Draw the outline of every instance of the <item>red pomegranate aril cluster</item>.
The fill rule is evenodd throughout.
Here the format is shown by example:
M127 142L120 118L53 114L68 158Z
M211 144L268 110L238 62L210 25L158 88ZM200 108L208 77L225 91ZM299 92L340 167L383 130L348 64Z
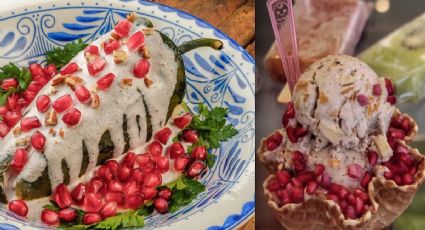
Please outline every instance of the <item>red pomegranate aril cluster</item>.
M112 52L119 49L121 45L119 41L111 38L111 39L108 40L104 42L103 47L104 45L104 50L105 54L107 54L108 55L114 53Z
M281 145L283 136L280 132L276 132L270 136L266 139L266 148L268 151L272 151L279 147Z
M387 133L387 137L390 138L395 139L399 139L403 140L407 134L408 136L412 131L412 127L410 118L408 116L404 116L400 114L397 114L392 117L390 124L390 126Z
M382 165L386 166L390 170L384 173L384 177L389 180L393 180L396 184L400 186L413 184L415 175L417 171L418 163L409 153L408 148L401 143L396 143L393 147L393 156L387 162L383 162Z
M388 94L387 102L388 102L392 105L394 105L397 101L395 94L395 88L391 80L387 79L385 79L385 84Z
M123 20L122 20L116 25L114 29L116 33L119 37L124 37L128 36L132 26L132 23L125 19Z

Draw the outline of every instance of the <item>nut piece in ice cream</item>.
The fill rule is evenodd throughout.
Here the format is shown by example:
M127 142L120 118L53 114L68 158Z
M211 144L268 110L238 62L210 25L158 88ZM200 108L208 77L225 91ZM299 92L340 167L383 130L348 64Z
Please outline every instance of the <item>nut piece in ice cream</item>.
M378 153L382 159L384 161L388 161L393 154L393 151L388 143L387 138L383 135L379 135L375 137L374 138L374 143L376 147Z

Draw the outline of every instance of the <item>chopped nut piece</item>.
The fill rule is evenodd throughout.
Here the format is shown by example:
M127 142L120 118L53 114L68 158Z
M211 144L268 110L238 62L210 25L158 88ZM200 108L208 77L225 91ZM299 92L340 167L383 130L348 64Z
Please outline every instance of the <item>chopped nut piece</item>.
M45 125L48 126L55 126L57 123L57 116L55 111L53 110L52 110L47 113L46 112L45 121Z
M64 83L66 78L69 76L67 75L56 75L52 80L51 86L54 86L59 85Z
M150 54L148 48L145 46L141 46L138 51L141 56L142 54L142 57L146 59L150 59Z
M321 91L319 93L319 104L323 104L328 102L329 100L325 93Z
M353 89L354 91L354 86L346 86L348 87L343 87L341 91L341 94L345 94L351 92Z
M153 81L148 78L144 78L144 82L146 87L149 88L150 88L150 87L153 83Z
M58 91L56 87L52 86L50 86L49 91L49 95L55 95Z
M19 127L17 127L13 129L13 133L15 137L19 136L21 133L21 128Z
M70 76L65 79L65 83L73 90L75 90L76 86L81 85L81 84L83 81L83 79L79 77L75 76Z
M21 147L25 147L29 145L31 137L30 136L26 136L21 138L20 138L16 140L15 145Z
M49 129L49 134L53 136L54 138L56 135L56 130L52 128Z
M92 99L91 102L91 107L96 109L99 108L100 104L100 99L98 95L99 94L93 93L92 92L91 99Z
M116 40L119 40L120 38L120 37L117 33L113 32L112 31L111 36L112 38Z
M146 28L142 29L142 32L147 35L149 35L153 34L154 30L153 28Z
M341 85L344 86L350 86L355 83L357 77L355 76L350 75L350 76L343 77L341 80Z
M127 39L126 38L122 38L121 40L120 38L120 44L122 45L126 45L127 43Z
M86 56L86 60L89 64L90 63L98 59L99 57L100 59L100 56L95 54L86 53L85 58Z
M318 126L318 128L323 135L334 145L338 145L342 139L342 138L344 134L341 129L331 122L326 120L321 120Z
M340 161L337 159L330 159L329 162L330 166L332 166L334 168L339 168L340 166Z
M61 128L59 131L59 133L60 137L64 138L64 134L65 134L63 129Z
M137 18L137 14L135 12L131 12L126 18L128 21L133 23Z
M128 57L128 55L125 51L121 50L117 50L113 52L114 59L114 63L117 64L123 63L127 61Z
M89 87L89 91L92 93L97 93L98 91L98 89L97 84L95 84Z
M121 78L120 85L123 89L125 86L132 86L133 79L129 78L123 78L122 80Z
M393 151L387 141L387 138L383 135L377 135L379 136L375 136L373 140L375 144L377 151L383 161L388 161L391 157L393 155Z

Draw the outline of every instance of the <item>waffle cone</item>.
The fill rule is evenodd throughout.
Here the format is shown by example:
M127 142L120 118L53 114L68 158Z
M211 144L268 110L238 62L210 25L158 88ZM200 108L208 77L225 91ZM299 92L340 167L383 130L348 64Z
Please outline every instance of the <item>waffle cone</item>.
M357 219L345 219L339 206L334 202L330 200L326 200L326 196L320 193L307 197L303 203L296 204L292 203L281 206L279 206L279 199L271 192L267 188L268 183L276 177L270 174L263 184L264 193L266 197L268 205L273 211L277 219L283 227L289 230L296 229L332 230L341 229L383 229L392 223L405 211L412 201L418 189L425 179L425 157L416 150L406 146L410 154L418 163L418 170L414 177L414 183L410 185L399 186L392 180L388 180L383 176L387 169L382 165L375 167L375 175L368 187L368 193L371 203L370 209L361 217ZM257 153L261 162L272 165L266 165L271 172L275 171L286 162L271 162L264 157L265 145L265 141L263 140ZM413 127L412 132L409 136L413 138L417 131L417 126L411 118Z

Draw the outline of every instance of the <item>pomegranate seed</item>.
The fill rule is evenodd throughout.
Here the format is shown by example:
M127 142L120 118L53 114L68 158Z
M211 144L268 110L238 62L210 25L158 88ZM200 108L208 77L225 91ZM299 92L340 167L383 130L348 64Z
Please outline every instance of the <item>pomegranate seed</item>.
M33 77L36 76L40 75L44 75L44 71L40 64L36 63L32 63L31 65L30 63L29 70L30 72Z
M78 71L79 70L79 66L75 63L69 63L69 64L62 68L60 72L61 75L65 75L72 74Z
M65 208L69 207L72 203L72 200L71 195L66 185L62 183L60 183L56 188L54 193L52 196L53 198L60 208Z
M327 199L330 200L335 201L333 202L338 203L339 198L338 197L338 196L334 194L328 193L327 195Z
M161 185L162 181L162 176L158 174L154 173L149 173L145 175L144 182L144 186L149 187L155 187Z
M389 130L389 133L392 138L397 139L403 139L405 138L405 134L403 130L397 129L391 129L393 130Z
M50 100L49 96L45 95L41 95L37 98L36 105L36 106L39 112L43 113L47 111L50 106Z
M85 86L81 85L76 87L74 93L77 98L81 103L86 104L90 102L91 100L91 95L89 91Z
M49 78L51 78L57 74L57 69L55 65L56 64L50 64L46 66L45 66L43 71L45 75Z
M407 173L402 176L402 181L404 185L409 185L414 183L414 180L411 174L409 173Z
M113 202L109 202L104 205L103 206L100 210L100 214L104 219L113 216L115 216L117 212L117 203Z
M285 170L281 170L283 171L279 171L276 173L276 177L278 181L280 184L281 185L285 187L290 181L291 180L291 176L289 172Z
M154 156L158 156L162 155L163 149L162 145L157 141L154 141L148 145L148 147L150 154Z
M150 68L150 64L148 60L144 59L140 59L140 60L136 62L133 68L133 73L136 78L144 78L147 74L148 73Z
M107 54L108 55L114 53L112 52L120 48L121 45L119 41L112 39L110 39L104 42L104 50L105 54Z
M304 184L314 179L314 173L311 171L303 171L305 172L300 172L298 176L295 178L298 180L302 183Z
M101 218L100 214L94 213L87 213L83 215L83 223L87 225L93 224L101 221Z
M401 124L401 128L407 133L409 133L411 128L410 125L410 119L408 117L404 117L402 120Z
M364 201L365 201L365 202L369 200L368 194L365 192L359 189L355 189L354 193L355 193L356 196L360 198Z
M324 173L325 167L323 164L318 164L315 166L315 170L314 172L315 176L318 176L322 175L323 171Z
M269 136L266 140L266 146L267 150L271 151L275 149L282 143L282 139L283 137L281 133L279 132L275 132L273 135Z
M3 137L1 138L5 137L10 130L9 126L3 122L1 120L0 123L0 137Z
M193 159L194 158L198 160L202 160L202 161L206 159L207 157L207 151L205 147L203 146L195 146L192 152Z
M295 130L295 136L299 138L301 138L307 135L308 133L308 129L303 127L297 127Z
M133 170L128 167L124 165L121 165L118 170L117 176L120 181L122 182L126 182L130 179L132 171Z
M60 210L58 214L59 214L59 218L69 223L75 220L78 214L76 210L73 208L68 208Z
M307 185L307 187L306 192L311 195L314 194L314 193L316 190L318 186L317 182L313 181L309 181Z
M194 178L198 176L205 170L207 166L206 165L203 161L195 160L197 161L194 161L187 171L186 174L188 176L192 178Z
M185 151L183 145L181 143L177 142L174 142L169 148L169 150L170 158L173 159L179 158L180 156L184 155Z
M87 193L85 197L84 198L83 206L83 210L87 212L92 212L96 213L99 212L100 209L102 204L100 197L93 193Z
M99 178L95 177L91 179L87 186L87 192L90 193L97 193L101 191L103 186L106 186L103 180Z
M382 164L388 168L388 169L396 174L402 174L404 172L402 168L401 169L400 165L396 165L389 162L386 162ZM399 164L402 162L398 162Z
M139 187L138 183L134 180L133 180L129 182L125 185L124 193L125 191L126 196L132 195L138 193L139 193Z
M99 58L87 64L87 68L89 73L91 76L95 76L104 69L104 68L106 64L106 60L103 58Z
M116 181L117 180L112 180L108 182L108 187L109 191L114 192L121 192L123 191L123 187L120 182Z
M115 76L113 73L109 73L104 76L98 79L97 81L97 85L100 90L105 90L109 88L112 84L114 80Z
M152 162L151 162L147 164L146 164L141 167L138 168L144 173L144 174L154 172L157 168L156 163Z
M360 185L365 188L367 189L368 185L372 179L372 175L368 172L365 172L365 173L361 181Z
M131 178L134 180L139 183L143 183L144 179L144 173L138 168L137 168L133 170Z
M182 155L176 159L175 158L174 165L174 169L177 171L181 171L185 170L186 167L190 160L190 158L187 154L183 154L185 155Z
M374 84L372 89L373 93L373 95L378 96L382 95L381 94L381 86L378 84Z
M291 198L294 203L300 203L304 201L304 189L299 187L294 187L291 194L290 193Z
M353 205L357 204L356 203L356 196L353 194L348 194L347 198L348 204Z
M28 208L25 201L23 200L11 200L8 205L8 209L12 212L20 216L25 217L27 216L28 212Z
M42 89L43 85L42 85L39 83L35 81L33 81L28 85L27 90L36 94Z
M397 100L397 98L393 95L389 96L388 95L387 102L388 102L392 105L396 104Z
M168 141L170 136L171 136L172 132L170 128L166 127L162 129L155 134L155 138L160 142L165 145Z
M107 181L111 181L114 177L114 175L111 170L107 165L104 165L102 166L98 169L96 173L97 177L98 177Z
M393 95L395 92L393 84L391 80L387 79L385 79L385 84L387 91L389 95Z
M126 207L132 209L138 209L144 203L144 199L142 195L140 194L134 194L130 196L129 196L126 201Z
M81 118L81 113L78 109L74 108L72 109L63 115L62 120L63 122L69 126L74 126L78 124Z
M368 159L369 163L372 167L376 165L377 164L378 156L377 152L373 151L374 150L369 150L368 153Z
M15 89L17 88L19 84L17 80L14 78L7 78L9 79L4 79L1 84L1 88L6 91L8 91L10 89L15 88Z
M43 209L43 211L41 213L41 217L40 217L43 223L44 223L51 226L59 226L60 222L59 215L55 212L51 210L47 209Z
M149 163L152 162L151 159L151 155L148 153L144 153L146 154L138 154L136 157L136 162L140 165L144 165Z
M143 187L142 192L143 196L145 200L150 200L156 196L157 194L157 190L155 188L151 187Z
M169 169L169 159L167 157L161 156L157 156L159 157L156 157L155 161L158 169L162 172L167 172Z
M355 219L356 217L356 212L354 207L350 205L348 206L347 207L344 211L343 209L343 212L344 214L347 219Z
M403 118L401 114L398 114L394 115L391 119L390 126L395 127L401 127L401 125Z
M133 168L135 163L136 158L136 154L133 152L127 152L121 164L126 166L130 168Z
M304 171L306 166L305 161L305 160L302 153L298 151L294 151L292 154L292 158L293 162L294 170L298 172Z
M83 201L86 193L86 186L84 184L80 183L73 189L72 193L71 191L71 196L75 203L80 204L82 204Z
M174 119L174 123L179 129L183 129L184 128L191 123L192 117L193 116L189 113L188 113L184 114L184 115Z
M282 192L279 197L280 200L283 206L284 205L292 202L291 199L290 195L289 195L288 191L284 190L282 190Z
M402 179L399 175L395 175L394 178L395 183L400 186L402 185Z
M409 171L409 174L413 176L411 177L414 177L417 171L417 169L414 165L414 167L411 167Z
M144 43L145 39L144 34L140 31L138 31L130 36L127 41L127 46L130 51L138 50Z
M100 55L99 48L97 46L93 45L90 45L86 47L84 51L86 53L87 53L99 56Z
M347 197L348 193L348 190L344 187L342 185L340 190L339 190L337 194L339 197L339 198L344 199Z
M41 124L39 120L36 116L31 116L33 117L27 117L22 119L20 123L21 129L22 131L27 132L25 131L30 131L32 129L41 127Z
M194 130L184 130L182 134L182 139L187 142L192 143L196 143L198 139L198 133Z
M47 77L43 75L38 75L34 77L33 76L33 81L34 81L42 85L43 86L47 84L49 80L48 77Z
M289 126L287 127L286 128L286 132L287 136L291 143L296 143L298 142L298 138L295 134L295 129L293 127Z
M132 26L132 23L125 19L123 20L121 20L115 27L115 31L119 36L120 37L124 37L128 36L129 33Z
M158 197L162 198L167 201L169 201L171 198L172 194L170 189L166 187L164 188L162 188L158 193Z
M290 119L296 118L295 117L295 107L293 102L289 102L287 106L287 108L285 112L285 116Z
M397 145L396 152L397 154L402 155L407 155L409 152L407 148L405 146L401 145Z
M68 94L65 95L60 97L53 102L52 106L55 111L59 113L60 113L66 110L72 106L72 99L70 95Z
M105 200L107 203L112 202L114 202L118 204L119 205L124 205L125 203L125 198L123 193L121 192L109 192L105 194Z
M10 165L13 170L17 172L20 172L25 165L27 161L28 155L26 149L22 148L17 148L14 155Z
M296 187L303 187L303 183L297 178L291 178L291 184Z
M109 168L112 173L115 174L118 172L119 164L116 160L108 160L105 165Z
M277 181L279 180L272 180L274 181L270 181L267 187L267 189L273 192L275 192L281 188L279 187L281 187L279 182Z
M20 98L21 97L17 94L16 93L9 95L7 98L6 104L7 108L11 111L19 112L21 110L21 106L19 105L18 101Z
M360 105L362 106L366 106L369 102L368 97L366 95L362 94L358 94L357 96L357 100Z
M41 132L37 131L33 133L31 137L31 143L33 147L34 148L39 151L42 151L44 148L46 142L46 138L45 137Z
M3 116L9 111L5 106L0 106L0 115Z
M361 176L362 171L363 167L358 164L355 163L353 164L348 165L347 170L347 174L352 178L360 178Z
M155 198L154 205L155 209L159 212L157 213L164 214L168 212L168 204L166 200L162 198L157 198L156 200Z

